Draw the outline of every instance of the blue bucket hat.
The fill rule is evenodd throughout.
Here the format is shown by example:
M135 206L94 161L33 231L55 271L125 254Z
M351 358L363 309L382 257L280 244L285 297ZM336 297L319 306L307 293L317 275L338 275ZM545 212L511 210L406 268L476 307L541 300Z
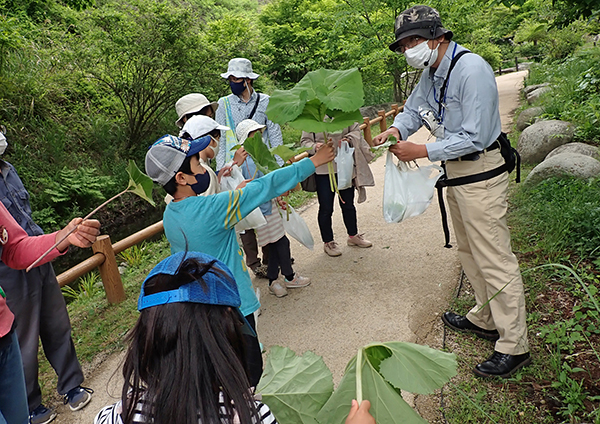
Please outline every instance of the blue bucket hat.
M150 272L143 282L138 302L138 311L157 306L173 303L194 303L227 306L234 308L238 313L241 321L244 325L243 332L253 336L257 336L254 331L240 311L241 301L233 274L225 264L211 256L200 252L178 252L158 263ZM157 275L176 275L179 271L182 264L185 260L192 258L203 264L213 263L213 267L217 268L225 274L208 271L201 276L202 282L197 280L183 285L175 289L146 295L144 290L146 282Z

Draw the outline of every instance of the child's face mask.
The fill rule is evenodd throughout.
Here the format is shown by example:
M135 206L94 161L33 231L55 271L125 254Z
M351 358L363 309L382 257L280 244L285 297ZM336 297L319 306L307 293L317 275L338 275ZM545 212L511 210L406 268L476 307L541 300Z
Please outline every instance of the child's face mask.
M204 193L208 188L210 184L210 177L209 173L205 171L204 173L200 174L195 174L196 183L192 184L188 184L194 192L198 195Z

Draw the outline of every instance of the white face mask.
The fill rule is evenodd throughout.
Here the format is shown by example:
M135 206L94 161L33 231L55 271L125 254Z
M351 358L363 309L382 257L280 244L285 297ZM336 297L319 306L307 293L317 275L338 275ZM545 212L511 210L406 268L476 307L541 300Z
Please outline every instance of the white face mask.
M7 141L4 135L0 131L0 155L3 155L8 145Z
M435 63L438 57L438 50L439 44L434 50L430 49L428 45L428 41L425 41L405 51L404 54L408 64L412 67L419 69L424 69L430 66Z
M219 140L211 136L212 141L216 144L214 147L211 141L211 144L207 147L210 147L214 153L214 156L212 157L217 157L219 150Z

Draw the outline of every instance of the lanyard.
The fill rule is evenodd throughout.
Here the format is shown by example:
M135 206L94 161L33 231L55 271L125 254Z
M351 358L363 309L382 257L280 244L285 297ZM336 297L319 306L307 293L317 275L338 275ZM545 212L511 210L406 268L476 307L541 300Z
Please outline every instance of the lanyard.
M445 114L446 99L447 97L446 87L450 76L451 67L448 72L441 94L444 97L439 100L437 98L435 87L433 84L433 94L435 102L439 105L438 112L438 116L441 124L443 122ZM454 61L456 51L458 44L455 43L454 49L453 49L451 61Z

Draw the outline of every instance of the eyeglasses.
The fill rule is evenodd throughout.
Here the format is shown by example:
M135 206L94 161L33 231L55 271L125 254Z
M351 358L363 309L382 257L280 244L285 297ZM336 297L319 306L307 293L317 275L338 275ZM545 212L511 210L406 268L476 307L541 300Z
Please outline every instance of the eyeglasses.
M397 53L403 53L407 50L412 48L419 44L425 38L418 36L412 36L405 39L404 39L402 43L399 44L395 51Z

